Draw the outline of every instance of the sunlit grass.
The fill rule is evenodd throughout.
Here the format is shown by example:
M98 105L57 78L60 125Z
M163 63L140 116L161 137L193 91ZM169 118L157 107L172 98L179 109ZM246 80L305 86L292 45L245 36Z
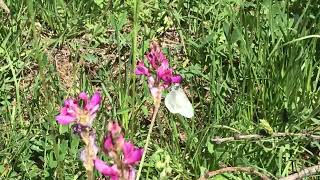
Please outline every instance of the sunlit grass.
M284 176L301 169L318 163L319 143L310 139L288 138L270 138L264 141L241 141L216 144L210 140L214 137L233 136L237 134L268 134L266 127L260 123L266 121L274 132L297 132L319 134L320 100L319 95L320 81L319 6L309 1L226 1L222 0L214 1L205 0L193 1L137 1L86 1L82 0L66 1L59 0L49 1L19 1L7 0L6 3L11 12L10 16L0 11L0 120L1 124L0 163L0 179L85 179L85 171L78 158L81 145L79 139L70 132L68 127L59 126L54 118L66 97L75 95L82 91L93 92L97 89L101 89L103 96L103 102L94 126L97 128L99 143L103 136L106 122L116 120L120 122L129 138L140 147L144 146L151 118L153 101L144 79L132 77L136 60L141 59L148 48L150 41L157 39L161 44L175 70L184 76L183 86L195 109L195 118L185 119L181 116L170 114L162 102L153 131L141 179L196 179L208 171L218 169L222 166L233 166L256 167L277 177ZM254 177L244 173L234 174L229 173L219 177L233 179L254 179Z

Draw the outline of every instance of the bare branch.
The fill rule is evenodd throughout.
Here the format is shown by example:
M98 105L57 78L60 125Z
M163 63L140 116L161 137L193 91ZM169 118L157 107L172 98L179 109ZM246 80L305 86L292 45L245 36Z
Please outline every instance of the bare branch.
M205 180L209 178L213 177L219 174L228 173L236 172L240 172L252 174L257 176L261 178L259 179L266 180L270 180L270 178L268 176L261 173L259 171L252 167L226 167L221 169L209 172L204 176L201 177L197 180Z
M212 141L218 144L229 141L246 140L257 140L269 138L273 138L288 137L308 138L311 139L316 140L320 140L320 135L315 135L307 133L287 133L277 132L279 133L274 133L268 136L256 134L246 135L239 135L239 134L232 137L221 138L217 137L213 138Z
M314 165L316 166L312 166L304 169L298 172L293 174L286 177L281 178L278 180L291 180L302 179L302 178L310 176L315 174L319 172L320 172L320 165Z

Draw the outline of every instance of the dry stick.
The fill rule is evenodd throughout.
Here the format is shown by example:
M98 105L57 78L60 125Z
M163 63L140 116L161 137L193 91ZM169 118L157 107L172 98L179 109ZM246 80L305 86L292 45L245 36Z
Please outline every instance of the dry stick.
M268 176L261 173L259 171L252 167L226 167L221 169L209 172L204 176L201 177L197 180L205 180L211 177L213 177L219 174L225 173L236 172L242 172L252 174L258 176L263 180L270 180L270 178Z
M314 165L316 166L312 166L304 169L299 172L293 174L286 177L281 178L278 180L291 180L302 179L302 178L310 176L315 174L319 172L320 172L320 165Z
M225 142L231 141L242 140L252 140L250 139L257 140L267 138L287 137L293 136L292 137L306 138L310 138L314 140L320 140L320 135L315 135L307 133L284 133L278 132L280 133L274 133L268 136L260 135L256 134L246 135L240 135L238 134L233 137L220 138L218 137L212 139L212 141L218 144Z

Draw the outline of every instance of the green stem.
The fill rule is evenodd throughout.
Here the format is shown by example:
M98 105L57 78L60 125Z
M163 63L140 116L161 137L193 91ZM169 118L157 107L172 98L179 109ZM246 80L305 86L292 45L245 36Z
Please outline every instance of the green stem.
M135 96L135 86L136 76L134 72L136 67L136 63L137 49L137 43L138 29L139 15L138 17L139 9L139 0L134 0L134 18L133 31L132 48L132 70L131 68L132 76L132 93L134 98Z
M148 133L145 146L144 147L144 152L142 156L138 172L137 173L136 180L139 180L139 176L140 177L144 162L148 147L150 140L151 135L153 127L155 122L156 116L158 112L160 105L161 100L161 96L160 95L160 100L156 100L155 102L154 111L153 113L151 122Z

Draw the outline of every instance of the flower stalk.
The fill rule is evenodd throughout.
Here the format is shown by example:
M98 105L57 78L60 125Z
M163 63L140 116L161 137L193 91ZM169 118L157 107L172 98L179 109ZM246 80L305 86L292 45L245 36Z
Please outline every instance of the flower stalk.
M120 127L117 122L109 122L108 126L108 130L107 134L104 139L103 148L102 148L106 155L108 155L113 161L114 165L109 165L97 158L93 161L96 168L99 172L105 176L109 176L111 180L135 180L135 171L134 166L136 166L141 159L143 153L143 149L136 148L131 142L125 140Z
M86 93L83 92L79 94L78 99L72 99L70 98L65 101L64 105L60 110L60 114L56 116L56 120L59 124L64 125L74 123L72 127L74 133L80 136L85 145L85 147L81 150L80 157L86 170L88 180L94 180L94 169L97 169L102 175L107 176L112 180L134 180L136 175L134 167L138 164L141 159L144 150L136 147L129 141L125 141L121 128L117 122L109 122L107 127L108 131L104 139L102 148L103 152L111 158L113 164L109 165L97 157L98 149L96 145L96 133L92 126L93 120L95 119L101 100L100 92L96 92L90 99ZM83 101L83 105L79 104L79 99Z
M143 167L145 158L149 144L152 131L155 123L156 117L160 107L162 95L162 92L169 87L174 84L180 84L183 78L179 74L175 74L173 69L169 65L169 61L161 50L159 44L153 41L150 45L150 49L145 56L148 61L147 67L144 63L143 60L139 60L136 67L135 72L136 75L142 75L147 77L148 81L148 86L152 97L154 101L154 108L151 120L151 123L148 132L146 142L144 148L144 152L142 156L138 172L136 178L138 180L140 178L142 169Z
M81 132L81 137L84 143L85 143L85 147L84 151L85 155L87 158L85 158L84 163L83 163L87 173L87 179L90 180L94 180L93 172L94 168L94 164L93 162L96 157L95 148L95 142L93 141L94 139L90 137L90 130L86 129L85 131Z
M95 139L96 135L95 131L92 127L93 121L99 108L101 100L101 96L99 92L96 92L90 99L86 93L82 92L76 99L69 98L65 100L64 105L60 110L60 114L56 116L56 120L59 124L63 125L67 125L73 123L73 132L81 137L81 140L84 142L85 146L80 153L80 158L83 162L83 165L86 170L88 180L94 180L94 161L98 152L98 148L95 143ZM83 100L83 105L78 101Z
M144 148L144 152L142 156L141 160L137 174L137 175L136 179L139 180L144 163L145 157L148 149L149 141L150 143L151 134L153 129L154 123L155 125L156 116L159 110L161 101L161 92L160 90L158 94L154 100L154 110L152 116L151 123L148 132L146 142Z

